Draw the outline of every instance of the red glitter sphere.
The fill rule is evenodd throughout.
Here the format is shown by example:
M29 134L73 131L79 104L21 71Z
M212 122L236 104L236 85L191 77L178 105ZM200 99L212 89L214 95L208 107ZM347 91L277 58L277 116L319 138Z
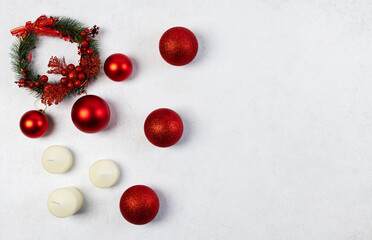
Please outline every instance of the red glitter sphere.
M150 188L146 186L142 185L135 185L126 190L123 194L120 200L120 205L119 203L121 213L124 218L130 223L138 225L142 225L151 222L156 216L158 212L159 208L159 199L156 193Z
M20 122L20 128L23 134L28 137L33 138L37 138L43 136L46 132L48 128L49 123L47 118L45 114L41 111L33 110L27 112L21 117Z
M124 54L116 53L117 54L113 54L107 58L104 64L104 71L108 78L109 78L114 81L123 81L125 80L131 75L133 67L131 62L129 58L125 55Z
M71 115L72 120L75 126L80 130L86 133L95 133L100 131L105 128L108 123L110 119L110 109L107 103L101 98L97 96L93 95L86 95L77 100L74 104L72 108Z
M179 66L185 65L189 63L194 59L197 54L198 50L198 43L197 39L193 33L189 29L182 27L173 27L166 31L162 36L159 43L159 48L161 55L165 61L172 65Z
M154 111L149 114L145 121L144 126L144 131L147 138L151 143L159 147L168 147L173 145L177 143L182 136L183 132L183 124L182 120L178 114L172 110L166 108L162 108Z

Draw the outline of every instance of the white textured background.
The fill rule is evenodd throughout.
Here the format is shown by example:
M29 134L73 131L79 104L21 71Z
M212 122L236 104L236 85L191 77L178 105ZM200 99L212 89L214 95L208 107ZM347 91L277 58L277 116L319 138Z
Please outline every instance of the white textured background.
M37 1L1 0L0 5L0 89L1 93L0 186L0 240L47 239L90 239L178 239L331 240L372 240L372 2L368 0L308 0L172 1L67 1L44 0ZM15 85L9 57L10 46L16 40L8 31L44 14L74 17L89 26L96 24L102 29L99 37L103 62L111 53L122 52L133 60L135 70L131 79L120 83L111 81L101 72L97 81L89 87L88 93L100 96L108 102L112 110L112 119L107 130L91 135L82 133L75 128L70 117L70 110L77 97L47 109L47 113L54 125L46 137L35 140L24 137L18 127L20 115L33 108L34 98ZM131 225L122 218L118 206L120 197L124 190L135 184L145 184L156 190L161 200L160 212L154 221L144 226ZM179 113L185 122L184 138L176 145L166 149L154 147L144 138L143 123L149 112L161 107L168 107ZM198 38L200 49L195 60L187 66L175 67L166 63L159 54L158 42L164 30L179 25L191 29ZM46 204L48 194L56 188L71 185L81 188L86 201L81 213L65 219L57 219L48 212ZM65 56L69 62L77 62L76 45L43 37L34 54L35 70L45 74L50 56ZM51 175L41 167L41 155L44 149L53 144L66 145L74 153L75 163L71 171L62 175ZM103 158L112 159L120 165L122 176L118 184L109 189L97 189L89 182L88 169L94 161Z

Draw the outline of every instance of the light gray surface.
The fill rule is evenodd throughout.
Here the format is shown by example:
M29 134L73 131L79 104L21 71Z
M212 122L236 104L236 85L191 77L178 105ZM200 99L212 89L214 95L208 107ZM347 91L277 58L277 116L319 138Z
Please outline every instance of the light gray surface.
M274 0L228 1L52 1L17 1L1 0L0 5L0 64L1 116L0 163L0 240L41 239L249 239L259 240L372 239L372 90L372 4L370 0L350 1L343 0L295 1ZM131 79L121 83L110 81L102 72L96 82L89 87L88 92L104 98L111 107L113 117L107 130L91 135L80 132L71 123L70 112L75 97L46 110L53 122L53 130L45 137L35 140L24 137L17 126L21 115L33 107L34 98L15 85L8 55L11 44L16 40L8 31L45 13L75 18L91 26L95 24L101 27L100 41L102 61L115 52L126 53L133 61L135 69ZM150 224L143 226L131 225L122 218L117 204L124 189L136 184L145 184L155 189L162 201L158 217ZM166 149L154 147L143 136L143 121L151 111L161 107L168 107L178 112L184 120L185 129L183 138L177 145ZM163 61L158 50L158 42L164 30L177 25L188 27L196 34L200 47L197 58L186 67L174 67ZM65 219L57 219L47 211L47 196L55 189L63 186L76 186L83 192L86 202L81 213ZM47 63L51 55L65 56L69 62L77 62L76 45L43 37L34 54L35 69L41 73L47 72ZM75 163L71 171L62 175L52 175L41 167L41 154L49 145L65 145L74 153ZM120 165L122 177L112 189L97 189L89 182L88 171L93 162L102 158L112 159Z

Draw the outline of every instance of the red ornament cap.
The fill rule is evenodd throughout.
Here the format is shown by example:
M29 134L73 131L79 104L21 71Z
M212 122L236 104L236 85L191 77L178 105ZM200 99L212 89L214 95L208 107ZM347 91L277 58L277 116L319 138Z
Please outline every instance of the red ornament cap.
M127 189L123 194L120 200L119 206L122 216L129 222L133 224L140 225L146 224L152 221L156 216L158 212L159 208L159 199L156 193L150 188L146 186L142 185L136 185Z

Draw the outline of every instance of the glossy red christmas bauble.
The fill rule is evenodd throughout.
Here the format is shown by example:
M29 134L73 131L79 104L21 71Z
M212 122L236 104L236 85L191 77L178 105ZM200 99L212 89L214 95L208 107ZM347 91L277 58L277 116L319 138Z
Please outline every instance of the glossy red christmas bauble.
M197 39L193 33L189 29L182 27L173 27L166 31L162 36L159 43L159 48L161 55L165 61L172 65L179 66L185 65L189 63L194 59L197 54L198 50L198 43Z
M120 200L120 205L119 203L121 213L124 218L130 223L138 225L142 225L151 222L156 216L158 212L159 208L159 199L156 193L150 188L146 186L142 185L135 185L126 190L123 194Z
M100 131L105 128L108 123L110 119L110 109L107 103L101 98L97 96L93 95L86 95L77 100L74 104L72 108L71 115L72 120L75 126L80 130L86 133L95 133Z
M46 132L48 128L49 123L47 118L45 114L41 111L33 110L27 112L21 117L20 122L20 128L23 134L28 137L33 138L37 138L43 136Z
M154 111L149 114L145 121L144 127L144 131L147 138L151 143L159 147L168 147L173 145L177 143L182 136L183 132L183 124L182 120L178 114L172 110L166 108L162 108Z
M104 64L104 71L108 78L109 78L114 81L123 81L125 80L131 75L133 67L131 62L129 58L125 55L124 54L116 53L117 54L113 54L107 58Z

